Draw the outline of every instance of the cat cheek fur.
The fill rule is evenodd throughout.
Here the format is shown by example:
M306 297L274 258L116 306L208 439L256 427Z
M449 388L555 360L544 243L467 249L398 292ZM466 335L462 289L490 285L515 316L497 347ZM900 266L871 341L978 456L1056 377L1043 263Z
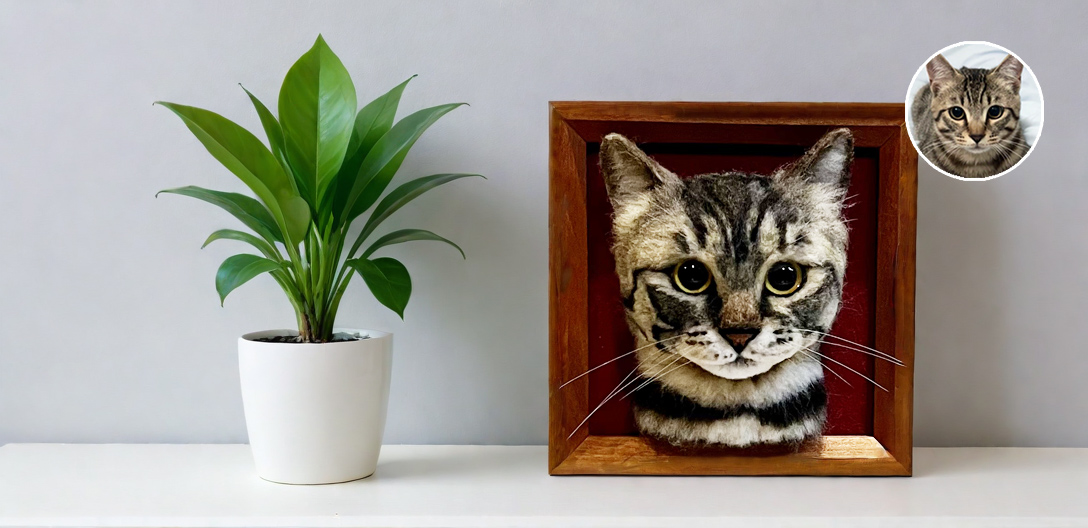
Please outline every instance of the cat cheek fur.
M614 133L603 138L600 153L601 170L613 209L613 250L629 325L639 347L647 347L636 353L637 367L646 385L634 393L636 422L643 433L677 444L714 444L740 447L760 443L795 443L819 434L825 418L826 397L822 366L814 356L796 353L804 347L818 348L816 336L793 331L790 326L825 331L833 321L840 303L847 231L841 216L853 153L852 136L844 128L825 135L797 161L781 168L769 177L742 173L707 174L682 181L626 139ZM762 293L765 270L778 258L811 264L809 281L791 298L768 298ZM710 268L715 284L701 296L682 293L672 283L671 266L694 257ZM718 329L727 326L755 327L761 331L739 353L726 343ZM657 340L680 335L653 346ZM729 365L742 356L745 362Z

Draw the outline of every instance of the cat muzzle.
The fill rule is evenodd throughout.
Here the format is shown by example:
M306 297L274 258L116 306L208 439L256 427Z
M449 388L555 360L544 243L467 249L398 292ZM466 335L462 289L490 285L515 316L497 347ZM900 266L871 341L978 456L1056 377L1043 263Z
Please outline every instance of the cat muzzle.
M725 328L719 330L720 335L731 344L735 352L739 353L753 340L755 336L759 334L760 330L755 328Z

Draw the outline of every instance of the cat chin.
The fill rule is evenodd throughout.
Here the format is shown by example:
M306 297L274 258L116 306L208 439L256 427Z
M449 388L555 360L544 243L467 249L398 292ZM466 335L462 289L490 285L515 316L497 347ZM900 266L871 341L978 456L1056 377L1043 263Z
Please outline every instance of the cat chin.
M991 157L995 152L998 148L995 146L988 145L986 146L975 146L967 147L964 152L968 154L976 157L981 156Z
M760 359L742 358L726 363L717 362L713 363L701 362L697 360L691 361L703 370L717 377L732 380L745 380L765 373L793 355L789 354L776 357L771 359L765 358Z
M1000 151L995 148L987 148L978 150L966 150L959 153L954 157L959 163L972 167L985 167L992 165L993 161L1000 156ZM955 174L959 176L971 176L971 174L960 174L954 170L950 170Z

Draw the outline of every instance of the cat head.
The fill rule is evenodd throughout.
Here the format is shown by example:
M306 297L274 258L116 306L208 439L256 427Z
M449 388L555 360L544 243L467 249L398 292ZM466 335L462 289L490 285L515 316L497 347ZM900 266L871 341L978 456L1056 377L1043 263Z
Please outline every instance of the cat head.
M781 362L814 346L821 332L827 332L840 308L848 231L842 215L853 154L853 138L848 129L829 132L799 160L766 176L736 172L700 175L683 180L653 160L627 138L610 133L601 143L600 165L613 209L613 252L630 327L640 345L648 348L637 356L645 373L649 363L679 356L719 378L744 379L767 372Z
M1008 142L1014 142L1019 128L1020 102L1019 90L1021 82L1022 63L1010 54L997 66L991 69L962 68L956 69L939 53L927 65L932 97L930 108L936 131L937 139L943 143L947 150L967 157L989 155L1010 151Z

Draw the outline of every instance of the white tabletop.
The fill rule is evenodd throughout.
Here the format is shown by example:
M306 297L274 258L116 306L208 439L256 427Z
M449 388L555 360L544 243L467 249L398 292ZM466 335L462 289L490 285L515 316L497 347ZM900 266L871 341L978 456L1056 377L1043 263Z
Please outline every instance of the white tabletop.
M554 477L547 475L545 447L457 446L385 446L376 475L361 481L327 486L292 486L265 482L256 476L247 445L93 445L13 444L0 447L0 526L362 526L419 527L654 526L713 527L934 526L1088 526L1088 449L999 449L989 448L915 449L913 478L745 477Z

